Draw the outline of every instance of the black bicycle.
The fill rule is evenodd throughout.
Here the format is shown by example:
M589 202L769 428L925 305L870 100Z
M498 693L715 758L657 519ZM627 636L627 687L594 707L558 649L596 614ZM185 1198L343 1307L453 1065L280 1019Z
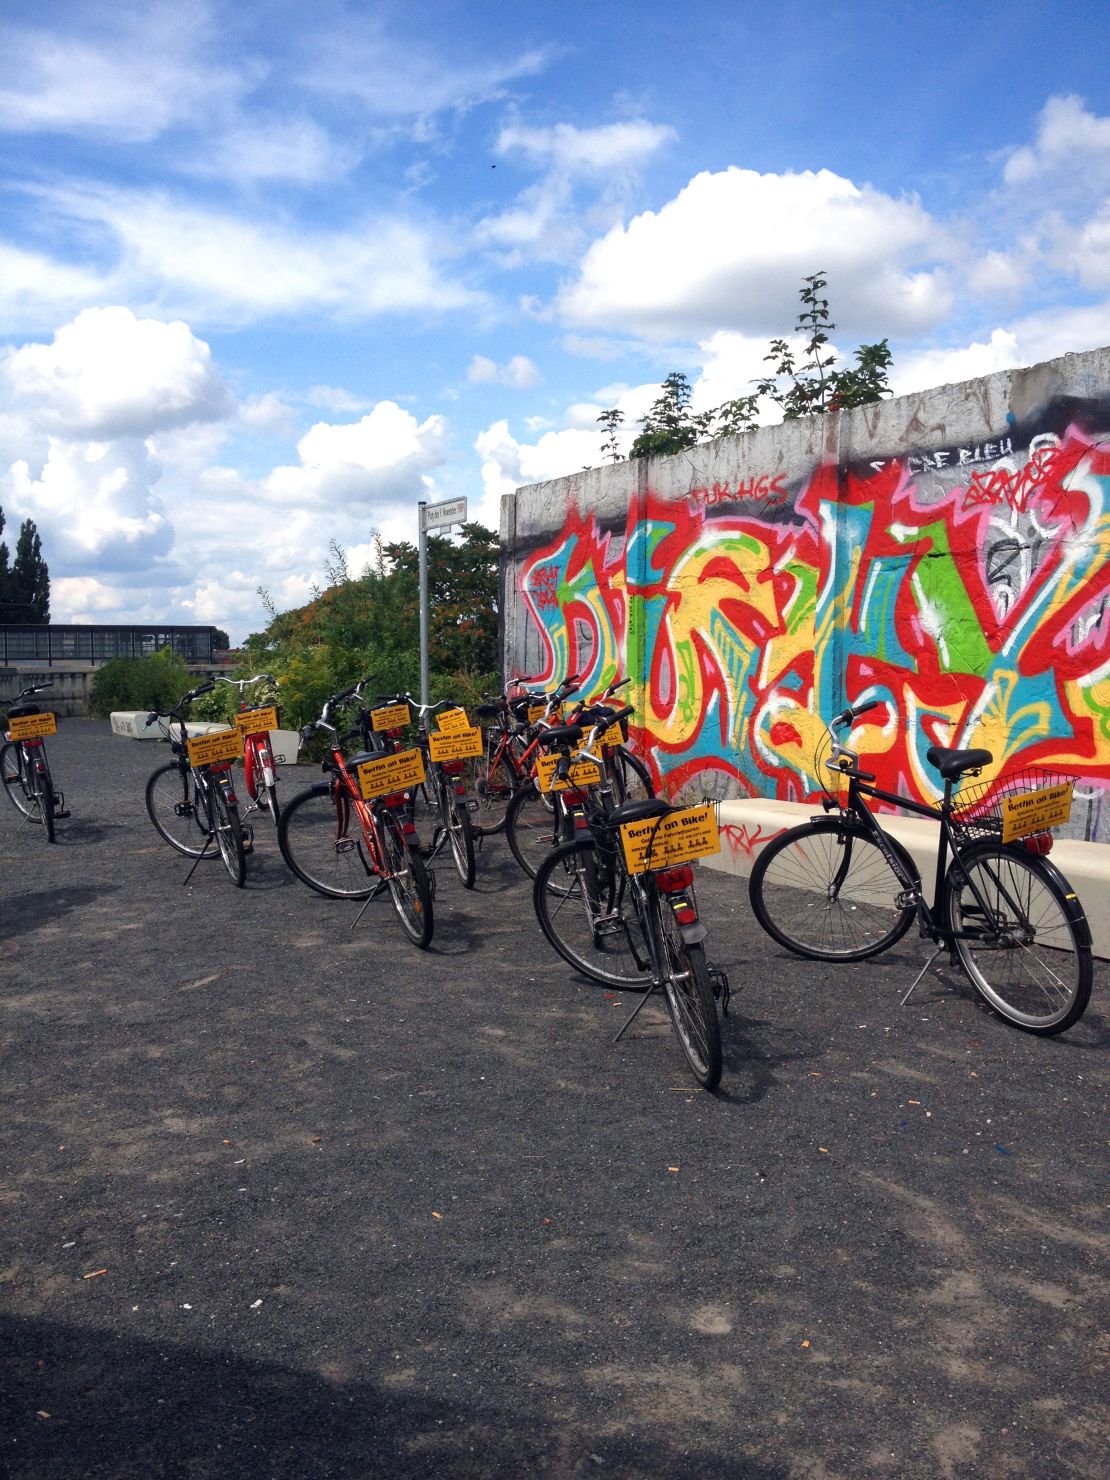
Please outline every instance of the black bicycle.
M253 844L253 830L240 819L229 760L195 761L190 759L186 712L193 699L216 688L212 680L191 689L169 713L171 746L174 759L154 770L145 787L145 803L150 819L160 836L175 850L197 861L218 856L236 887L245 885L247 851ZM154 711L147 717L150 724L161 717ZM209 851L214 841L217 851Z
M48 843L55 842L55 820L69 816L62 792L56 789L51 772L44 738L57 732L54 714L29 701L37 693L51 687L51 683L27 686L9 705L5 723L4 742L0 750L0 774L5 792L14 807L27 821L42 825Z
M902 1000L906 1001L942 949L950 950L979 994L1004 1020L1041 1036L1061 1033L1081 1018L1090 997L1092 980L1091 935L1081 904L1066 878L1044 856L1053 841L1043 821L1066 793L1070 804L1070 785L1042 787L1040 778L1026 773L999 786L957 790L964 778L974 777L994 759L989 750L930 747L926 757L943 779L943 798L937 807L877 787L874 776L860 769L858 754L837 742L837 732L877 705L874 700L848 707L829 723L816 754L848 787L843 802L826 793L823 814L782 833L762 850L751 873L748 892L757 920L776 941L802 957L829 962L863 961L895 945L917 919L921 934L937 946ZM902 808L938 823L939 841L933 899L926 901L919 872L907 849L879 825L864 798Z

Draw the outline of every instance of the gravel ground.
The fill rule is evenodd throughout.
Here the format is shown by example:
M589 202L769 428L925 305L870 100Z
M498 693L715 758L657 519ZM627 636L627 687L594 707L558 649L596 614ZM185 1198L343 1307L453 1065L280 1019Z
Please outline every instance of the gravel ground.
M165 750L112 737L105 724L70 719L50 747L71 810L52 849L8 807L0 817L3 921L3 1398L0 1472L9 1480L349 1480L369 1476L1104 1477L1110 1438L1107 1410L1107 963L1099 963L1087 1017L1054 1041L1020 1035L982 1008L955 972L934 974L899 1008L925 949L913 938L871 966L837 969L788 958L753 923L742 882L707 872L700 891L712 952L734 981L722 1093L710 1097L690 1080L664 1016L650 1005L620 1046L610 1040L627 1004L570 974L534 925L529 891L499 839L486 846L473 894L440 862L433 950L415 951L383 901L351 932L355 908L314 896L287 873L264 823L242 892L211 862L193 874L155 835L143 810L143 781ZM286 798L317 774L300 767L282 774Z

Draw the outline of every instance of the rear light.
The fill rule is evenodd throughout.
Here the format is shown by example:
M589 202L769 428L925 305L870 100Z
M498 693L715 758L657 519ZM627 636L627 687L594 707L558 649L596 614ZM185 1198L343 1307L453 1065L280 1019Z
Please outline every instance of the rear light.
M1022 839L1022 844L1025 849L1032 854L1040 856L1046 855L1051 851L1054 839L1050 832L1041 832Z
M681 865L660 870L656 875L657 886L662 893L676 893L692 886L693 880L693 869L688 865Z
M385 804L389 809L400 809L408 805L408 792L401 792L388 795L384 798Z
M674 916L677 923L681 926L696 924L698 920L697 912L689 903L684 901L674 907Z
M442 770L445 775L452 776L458 776L462 774L465 763L463 760L455 760L442 763Z
M568 788L559 793L566 804L572 806L577 806L584 805L587 799L587 792L577 788Z
M41 737L32 737L22 742L26 749L32 749L41 747L42 743Z

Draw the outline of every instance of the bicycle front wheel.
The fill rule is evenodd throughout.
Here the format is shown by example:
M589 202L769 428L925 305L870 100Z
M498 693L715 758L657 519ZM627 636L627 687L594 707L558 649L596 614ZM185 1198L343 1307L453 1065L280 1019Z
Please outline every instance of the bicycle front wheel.
M496 751L494 756L485 755L467 761L464 771L467 794L476 801L474 824L479 835L496 835L505 829L507 809L522 782L506 753Z
M305 791L293 797L282 811L278 828L279 849L288 867L307 886L326 897L344 899L366 899L375 889L376 877L357 817L353 816L349 799L336 785L328 791Z
M687 1062L698 1083L708 1090L716 1088L721 1078L723 1059L719 1018L703 946L698 943L686 943L669 902L656 894L654 906L657 912L662 946L663 987L673 1028Z
M1057 868L1021 849L988 842L966 850L951 866L945 880L944 912L960 961L978 994L1007 1021L1026 1031L1045 1036L1057 1034L1074 1024L1087 1008L1092 982L1090 931L1080 904Z
M177 851L189 857L200 857L209 839L207 814L191 771L187 766L183 769L175 762L170 762L155 770L146 784L145 799L148 814L158 834Z
M220 856L229 876L237 887L244 888L246 873L245 845L237 804L227 795L225 787L215 778L209 778L210 798L213 827Z
M434 928L431 881L422 860L407 846L400 822L390 812L383 810L376 813L384 856L383 865L388 872L387 882L394 907L403 927L415 945L423 949L430 944Z
M535 879L540 867L555 846L569 839L573 826L562 803L555 800L556 794L541 795L530 781L513 799L506 815L506 836L514 858L528 877Z
M651 956L643 935L630 881L617 861L599 853L592 837L581 837L550 850L537 872L533 889L533 900L537 918L547 940L572 967L596 981L621 990L644 990L652 981Z
M24 816L37 821L38 811L30 776L27 770L22 745L17 742L5 742L0 750L0 773L5 791L12 805Z
M765 846L758 856L749 881L749 895L754 914L765 931L786 948L808 959L831 961L860 961L883 952L902 938L916 917L916 905L905 902L904 888L878 845L856 825L833 818L819 818L788 830ZM907 877L917 881L919 874L907 851L887 834L886 841L907 870Z
M248 753L246 764L249 768L247 773L248 789L260 810L267 812L276 828L280 820L280 812L277 797L276 769L269 741L265 740L260 742L253 754Z
M611 782L614 804L618 805L628 801L640 801L654 798L656 794L648 768L634 753L622 747L613 751L609 756L606 763Z

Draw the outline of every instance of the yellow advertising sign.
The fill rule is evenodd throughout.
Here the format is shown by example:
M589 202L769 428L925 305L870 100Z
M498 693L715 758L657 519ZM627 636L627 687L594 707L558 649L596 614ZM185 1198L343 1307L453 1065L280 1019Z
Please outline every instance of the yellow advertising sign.
M601 737L600 743L604 746L610 747L621 746L624 742L624 737L619 724L614 724L609 727Z
M362 763L356 768L363 798L369 800L377 796L408 790L422 783L424 779L423 759L419 750L413 749Z
M715 807L711 804L698 807L685 808L657 818L624 824L620 830L625 859L629 872L635 874L662 868L720 852L720 841Z
M600 784L602 777L601 769L595 762L585 759L572 762L567 780L558 779L555 775L560 758L557 754L538 757L536 764L536 772L539 790L543 793L565 790L569 787L579 788Z
M8 728L12 741L19 741L55 735L57 731L56 718L52 711L38 714L19 716L8 720Z
M231 761L242 758L244 749L243 734L236 730L227 730L191 738L188 743L188 752L190 765L196 768L224 761Z
M430 734L428 738L430 758L436 762L450 761L481 756L483 752L481 731L475 727L447 734Z
M372 727L375 732L379 732L404 727L409 723L410 717L408 705L405 701L375 709L372 713Z
M271 706L254 709L235 714L235 726L242 734L255 734L278 728L278 720L276 708Z
M445 734L458 734L471 729L471 723L464 708L455 708L443 712L437 716L438 729Z
M1070 816L1072 801L1073 781L1069 781L1018 795L1004 797L1002 803L1002 843L1008 843L1066 822Z
M527 715L529 724L534 724L545 716L547 708L546 704L531 704L528 708Z

